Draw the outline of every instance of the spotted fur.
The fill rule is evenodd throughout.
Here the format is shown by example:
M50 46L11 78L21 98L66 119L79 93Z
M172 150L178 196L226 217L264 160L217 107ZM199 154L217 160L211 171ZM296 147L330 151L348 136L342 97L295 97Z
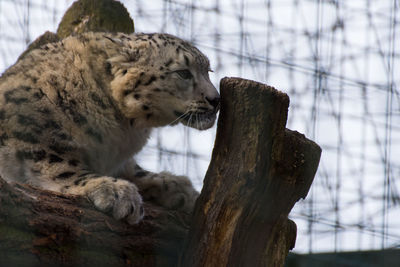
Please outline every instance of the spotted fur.
M218 109L219 95L209 79L209 61L199 50L187 42L169 34L124 34L89 33L65 39L57 43L51 43L28 53L0 77L0 175L8 181L17 181L56 191L87 196L99 210L112 213L116 219L125 219L132 224L137 223L143 216L142 202L143 198L171 208L177 208L190 212L198 193L193 188L187 177L179 177L165 172L158 174L145 171L136 165L133 157L145 145L152 128L180 123L202 130L212 126Z

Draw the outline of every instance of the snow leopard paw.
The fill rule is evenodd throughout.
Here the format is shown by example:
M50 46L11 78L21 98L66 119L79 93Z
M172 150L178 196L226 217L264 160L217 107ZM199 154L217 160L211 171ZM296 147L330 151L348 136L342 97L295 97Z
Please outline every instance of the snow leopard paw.
M150 177L143 177L137 184L144 199L150 201L154 202L169 209L180 210L189 213L193 212L194 205L199 193L194 189L190 180L184 176L176 176L166 172L162 172L160 173L151 175Z
M142 203L142 198L138 191L137 187L133 184L125 180L108 177L100 177L96 178L88 179L84 186L85 194L94 204L96 208L104 212L112 214L114 218L119 220L124 219L131 225L138 223L143 218L144 214Z

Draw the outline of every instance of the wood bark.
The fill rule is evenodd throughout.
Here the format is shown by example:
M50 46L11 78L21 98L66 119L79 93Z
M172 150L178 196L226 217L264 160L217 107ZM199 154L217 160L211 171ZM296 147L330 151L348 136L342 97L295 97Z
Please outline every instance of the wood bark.
M205 178L202 192L196 204L194 216L181 261L181 266L221 267L226 266L282 266L289 249L294 247L296 235L296 225L288 219L288 215L296 201L306 196L318 167L321 151L320 147L300 134L285 128L289 102L288 96L268 86L252 81L236 78L226 78L221 81L221 108L216 139L211 162Z
M83 197L62 194L44 190L21 184L8 184L0 178L0 266L138 266L175 266L182 243L188 229L188 215L173 211L169 211L148 203L144 204L146 215L143 221L134 226L130 226L124 222L115 220L110 216L94 209L93 205Z

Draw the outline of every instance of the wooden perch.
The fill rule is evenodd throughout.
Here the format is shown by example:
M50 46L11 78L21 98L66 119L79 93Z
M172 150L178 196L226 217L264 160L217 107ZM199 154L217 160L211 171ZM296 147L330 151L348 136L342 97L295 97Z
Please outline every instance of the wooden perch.
M286 217L296 202L307 195L318 166L321 150L318 145L308 140L301 134L285 129L289 100L288 96L268 86L248 80L224 78L221 82L221 110L218 124L217 135L211 162L206 175L202 192L197 202L191 227L181 262L181 266L205 266L209 267L236 266L283 266L284 260L289 250L294 247L296 235L296 225Z
M143 221L135 226L130 226L94 209L93 205L86 199L78 196L66 195L19 184L8 184L0 178L0 266L140 266L146 267L157 266L175 266L182 243L188 229L188 215L168 210L146 203L145 207L146 215Z

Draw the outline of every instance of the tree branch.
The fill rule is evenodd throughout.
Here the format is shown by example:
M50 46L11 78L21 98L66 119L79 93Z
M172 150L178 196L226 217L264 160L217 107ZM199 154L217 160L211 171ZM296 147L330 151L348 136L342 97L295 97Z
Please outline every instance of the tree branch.
M27 185L17 184L8 184L0 178L0 266L31 266L47 264L54 265L72 265L79 266L87 264L99 266L174 266L184 238L188 229L188 215L174 211L169 211L157 206L146 203L145 208L146 215L143 221L137 225L131 226L122 221L115 220L110 216L94 209L92 204L82 197L41 190Z

